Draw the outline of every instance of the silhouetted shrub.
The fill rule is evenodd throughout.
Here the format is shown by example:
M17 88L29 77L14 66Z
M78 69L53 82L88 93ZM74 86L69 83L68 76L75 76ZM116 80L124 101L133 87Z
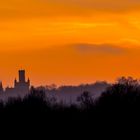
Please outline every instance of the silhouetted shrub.
M85 91L82 95L77 98L78 103L79 102L82 109L89 109L93 107L94 105L94 101L92 97L88 91Z
M132 111L137 110L135 109L140 108L140 88L138 80L132 79L134 78L128 77L129 78L122 77L116 83L111 86L104 92L103 92L101 96L97 102L98 107L100 106L104 111L106 110L115 112L116 111L124 112L129 111L129 112Z

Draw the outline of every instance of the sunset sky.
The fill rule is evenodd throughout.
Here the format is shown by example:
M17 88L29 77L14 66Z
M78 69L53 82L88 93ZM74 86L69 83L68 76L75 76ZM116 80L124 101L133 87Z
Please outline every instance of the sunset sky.
M140 0L65 0L0 0L0 80L2 80L5 85L12 85L14 78L17 77L17 73L18 69L25 69L33 84L36 85L44 85L54 83L58 85L65 84L71 84L92 83L96 81L105 80L111 82L121 76L132 76L140 79Z

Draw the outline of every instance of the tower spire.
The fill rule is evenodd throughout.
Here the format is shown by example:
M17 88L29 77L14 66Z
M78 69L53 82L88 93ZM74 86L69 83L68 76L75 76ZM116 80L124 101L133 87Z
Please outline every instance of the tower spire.
M0 93L3 93L4 89L3 91L3 85L1 80L0 83Z

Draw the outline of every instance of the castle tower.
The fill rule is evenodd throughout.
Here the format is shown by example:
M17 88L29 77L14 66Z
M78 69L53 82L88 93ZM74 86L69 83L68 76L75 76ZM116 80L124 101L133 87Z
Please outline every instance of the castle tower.
M19 70L19 82L21 83L25 83L25 70Z
M19 78L18 82L15 78L14 85L14 92L17 93L25 94L29 92L30 86L30 82L29 78L26 82L25 74L25 70L19 70Z
M7 87L4 91L3 88L2 83L0 83L0 93L4 93L3 92L12 94L17 93L23 95L25 95L29 93L30 89L30 82L29 78L26 82L25 74L25 70L19 70L18 73L18 77L19 75L18 80L15 78L14 83L14 87L12 88Z

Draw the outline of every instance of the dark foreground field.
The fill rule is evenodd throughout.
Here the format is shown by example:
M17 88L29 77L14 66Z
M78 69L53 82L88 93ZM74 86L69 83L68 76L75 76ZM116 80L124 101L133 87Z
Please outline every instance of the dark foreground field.
M69 132L75 130L75 132L81 131L82 133L88 130L89 132L92 131L91 135L95 130L99 132L103 131L107 131L114 130L114 128L118 128L118 132L127 128L134 129L136 124L138 127L140 123L140 88L139 81L135 80L131 78L126 79L122 78L107 89L102 95L99 99L93 99L88 92L84 92L77 100L79 104L77 105L72 104L70 105L66 105L62 103L58 103L54 98L47 98L43 92L35 89L32 89L30 94L23 99L18 98L16 99L9 99L7 103L1 102L0 105L0 115L1 127L6 126L6 130L13 130L14 126L16 131L20 131L21 127L25 127L25 132L28 130L34 130L35 133L40 130L43 134L43 135L50 131L54 133L60 131L60 134L65 131Z

